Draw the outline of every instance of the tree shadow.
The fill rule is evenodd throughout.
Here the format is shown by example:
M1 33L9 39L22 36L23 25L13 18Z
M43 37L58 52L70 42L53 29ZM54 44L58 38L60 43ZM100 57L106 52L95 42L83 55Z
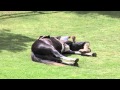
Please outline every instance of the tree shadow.
M0 20L5 19L14 18L28 16L35 15L44 14L57 13L57 11L52 12L42 11L34 11L24 12L20 12L19 10L19 13L6 14L0 15Z
M5 29L1 29L3 30L0 30L0 52L2 52L2 50L5 50L13 52L19 52L27 49L26 46L27 48L27 43L36 40L29 37L25 36L24 36L20 34L15 34L10 32L10 30Z
M80 14L84 14L95 13L108 16L112 18L120 18L120 11L71 11L71 12L79 15Z

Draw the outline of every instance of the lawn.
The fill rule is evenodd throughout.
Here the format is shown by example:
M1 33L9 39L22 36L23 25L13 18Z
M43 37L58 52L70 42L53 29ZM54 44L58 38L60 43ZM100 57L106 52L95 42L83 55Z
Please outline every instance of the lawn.
M25 11L0 11L0 66L0 78L3 79L119 79L120 77L120 22L120 11L43 11L39 12ZM68 35L74 35L77 37L77 41L88 41L90 42L92 51L97 53L98 57L86 57L78 55L70 55L67 57L72 57L79 58L79 62L80 67L66 66L55 66L34 62L32 61L30 56L31 52L31 47L32 43L41 35L49 35L54 36L63 35L61 36Z

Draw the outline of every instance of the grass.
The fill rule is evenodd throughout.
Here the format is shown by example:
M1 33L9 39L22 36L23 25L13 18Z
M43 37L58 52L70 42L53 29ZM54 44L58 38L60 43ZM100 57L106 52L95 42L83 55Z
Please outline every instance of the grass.
M21 12L16 11L12 12L1 11L0 14L0 42L1 40L0 47L0 78L3 79L37 79L116 79L120 78L120 46L119 48L120 42L120 34L119 36L120 30L120 12L118 11L84 11L75 12L75 11L70 12L64 11L54 11L32 12ZM77 41L88 41L91 43L91 47L92 51L97 53L99 57L93 58L95 57L85 57L77 55L72 55L68 57L75 57L80 59L79 62L80 67L79 68L70 66L62 66L64 67L57 66L47 65L40 63L33 62L30 57L31 51L31 47L32 43L41 35L49 35L53 36L64 35L74 35L77 37Z

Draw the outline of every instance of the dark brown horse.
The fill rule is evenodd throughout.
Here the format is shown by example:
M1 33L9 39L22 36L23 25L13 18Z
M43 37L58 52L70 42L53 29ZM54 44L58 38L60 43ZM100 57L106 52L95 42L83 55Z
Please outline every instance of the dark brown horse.
M77 52L70 50L69 45L66 45L68 44L62 42L56 38L55 37L45 36L40 36L39 39L36 40L32 45L31 50L32 52L31 57L33 61L39 62L47 64L52 64L54 62L61 63L67 65L78 66L78 63L79 59L77 58L70 58L63 55L63 53L71 54L75 54Z

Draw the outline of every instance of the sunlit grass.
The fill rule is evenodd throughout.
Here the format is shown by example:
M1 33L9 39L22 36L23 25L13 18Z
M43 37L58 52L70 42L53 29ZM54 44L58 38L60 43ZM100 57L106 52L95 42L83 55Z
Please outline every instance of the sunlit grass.
M18 17L14 17L4 18L4 16L0 17L0 42L1 40L0 47L0 78L8 79L9 78L29 78L52 79L52 78L61 79L61 78L65 79L69 79L73 78L74 79L78 78L79 79L94 78L98 79L105 78L120 78L120 61L119 63L120 55L120 34L119 36L120 30L120 17L119 19L120 12L102 12L98 11L94 12L92 11L86 12L88 11L80 12L70 12L63 11L53 12L49 12L45 12L36 14L27 13L26 11L26 14L30 14L32 15ZM32 61L30 56L31 52L31 47L32 43L41 35L49 35L53 36L64 35L74 35L77 37L77 41L88 41L91 43L91 47L92 51L97 53L99 57L85 57L77 55L72 55L67 57L75 57L80 59L79 62L80 67L79 68L70 66L61 66L63 67L58 66L46 65L41 63L37 63ZM2 12L1 10L0 15L9 14L9 12ZM14 12L10 12L11 14Z

